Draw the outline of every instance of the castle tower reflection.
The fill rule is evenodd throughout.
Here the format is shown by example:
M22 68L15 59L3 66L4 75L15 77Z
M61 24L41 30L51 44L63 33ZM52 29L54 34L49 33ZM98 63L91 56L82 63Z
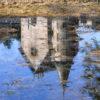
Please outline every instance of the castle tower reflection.
M27 57L32 64L32 65L36 67L33 68L37 69L40 64L41 64L45 57L48 51L48 34L47 23L47 19L43 17L38 17L36 18L22 18L21 21L21 44L24 51Z
M77 37L78 37L75 31L75 25L71 24L69 25L70 20L66 18L56 18L50 19L52 18L38 17L34 17L30 18L22 18L21 21L21 42L22 48L27 58L31 62L32 66L32 68L34 68L36 73L40 73L44 71L45 69L48 70L53 68L55 68L51 66L51 64L54 65L58 72L59 77L60 81L63 86L66 84L69 74L71 66L73 62L73 59L77 52L78 48L78 44Z
M75 32L75 25L68 24L70 20L68 19L62 18L64 19L60 18L62 19L55 19L52 21L53 37L52 41L54 50L55 51L53 55L54 60L55 64L56 67L58 72L61 83L64 86L66 84L70 70L71 66L73 62L73 59L77 52L78 48L78 44L77 37L78 37L76 33Z

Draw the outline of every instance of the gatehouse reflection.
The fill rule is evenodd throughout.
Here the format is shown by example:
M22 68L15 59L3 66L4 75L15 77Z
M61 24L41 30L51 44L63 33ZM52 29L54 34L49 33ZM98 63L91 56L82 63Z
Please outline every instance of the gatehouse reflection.
M71 67L73 63L73 59L76 54L78 50L78 37L75 31L75 26L78 25L74 23L70 20L72 19L64 18L53 18L37 17L34 17L30 18L21 18L21 45L23 50L25 54L27 59L29 60L32 65L32 67L31 68L35 70L35 73L39 74L41 77L41 73L43 74L44 71L49 70L56 69L58 73L60 81L60 82L63 86L66 84L70 70Z

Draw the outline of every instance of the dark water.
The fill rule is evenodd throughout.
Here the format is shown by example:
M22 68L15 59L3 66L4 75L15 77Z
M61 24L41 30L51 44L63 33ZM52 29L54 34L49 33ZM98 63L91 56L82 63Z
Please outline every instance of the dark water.
M94 20L90 19L85 22L83 20L75 18L56 18L35 17L31 18L21 18L17 19L17 24L14 18L12 21L12 18L4 23L2 18L1 17L2 22L0 22L0 29L5 28L5 32L0 31L0 100L36 100L99 100L100 96L100 63L89 63L86 57L91 50L95 50L96 49L100 50L100 31L97 26L99 25ZM6 30L8 27L17 29L19 31L15 32L8 32L8 30ZM96 57L92 57L95 59L100 62L100 56Z

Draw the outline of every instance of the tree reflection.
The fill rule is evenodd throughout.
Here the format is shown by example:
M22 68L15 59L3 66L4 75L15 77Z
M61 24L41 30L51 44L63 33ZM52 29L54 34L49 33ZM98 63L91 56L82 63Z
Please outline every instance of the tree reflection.
M10 49L12 44L12 40L10 39L7 40L3 42L4 46L8 48L9 49Z

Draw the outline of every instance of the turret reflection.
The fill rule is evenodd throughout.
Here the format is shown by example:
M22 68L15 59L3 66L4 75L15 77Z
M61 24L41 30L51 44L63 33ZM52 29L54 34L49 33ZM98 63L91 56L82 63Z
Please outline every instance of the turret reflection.
M72 23L70 19L62 18L60 19L56 19L52 20L53 37L52 39L53 47L54 51L52 57L53 55L53 59L55 63L56 69L57 69L61 84L63 85L61 86L65 86L68 78L71 66L73 63L73 59L76 54L78 50L78 43L77 39L78 37L75 31L75 24ZM70 22L70 26L69 24Z
M21 21L21 44L25 54L31 63L34 68L35 68L36 72L39 72L37 71L40 66L48 52L48 34L47 23L47 19L43 17L39 17L35 18L36 17L32 18L34 17L30 18L22 18Z

